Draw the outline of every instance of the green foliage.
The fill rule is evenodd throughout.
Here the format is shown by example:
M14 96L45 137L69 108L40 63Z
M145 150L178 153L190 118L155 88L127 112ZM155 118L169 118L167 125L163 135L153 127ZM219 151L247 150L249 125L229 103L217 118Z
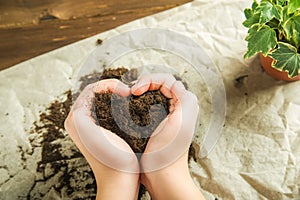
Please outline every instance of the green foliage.
M260 26L256 24L249 29L249 33L246 38L246 41L248 41L248 49L249 49L245 55L245 57L250 57L254 55L258 52L262 52L265 57L271 49L275 48L277 44L276 33L273 29L266 25Z
M282 7L279 6L268 1L262 1L256 8L256 13L260 13L259 23L262 24L263 24L270 21L270 20L274 18L278 20L280 20L280 14Z
M274 67L283 71L288 71L289 76L293 77L297 75L300 67L299 57L300 47L300 0L262 0L258 2L254 0L251 8L246 8L244 12L246 19L242 24L249 29L245 40L248 42L248 49L244 56L246 59L260 52L265 56L270 55L276 60ZM280 62L278 59L286 59ZM285 55L278 55L283 54Z
M294 77L298 75L300 70L300 55L298 52L297 54L297 49L293 46L287 43L279 42L278 47L273 53L272 51L270 55L275 61L276 59L276 62L271 64L276 68L279 69L282 71L287 71L290 77Z
M298 9L299 11L300 5L300 1L298 0L290 0L289 3L288 7L289 13L293 13L294 12Z
M293 45L297 48L299 48L300 44L300 15L294 15L294 16L286 20L286 21L283 27L284 31L286 34L286 39Z

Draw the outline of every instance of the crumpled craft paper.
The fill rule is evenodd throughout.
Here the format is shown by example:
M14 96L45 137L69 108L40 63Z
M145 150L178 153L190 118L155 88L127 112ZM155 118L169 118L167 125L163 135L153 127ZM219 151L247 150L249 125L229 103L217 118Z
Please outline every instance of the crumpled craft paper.
M237 0L228 1L224 0L212 1L198 0L158 14L134 21L130 23L32 59L0 72L0 108L1 112L0 137L0 199L25 199L34 186L38 186L36 168L41 156L41 149L38 144L34 146L31 142L33 135L29 134L33 122L39 118L39 112L44 110L46 105L50 103L68 89L73 88L81 71L81 66L96 47L95 42L100 38L104 40L123 32L141 28L157 28L173 30L191 38L203 47L220 72L225 86L226 94L226 114L225 123L218 141L215 147L206 158L200 160L199 153L200 146L203 139L203 135L210 122L210 101L205 84L202 79L191 89L198 94L200 105L200 124L194 144L198 156L196 160L190 162L190 170L194 180L207 199L300 199L300 98L298 94L300 87L299 82L286 83L272 79L262 71L257 57L247 60L242 59L247 45L244 40L247 31L242 25L244 8L251 6L251 1ZM150 59L152 63L162 63L168 66L187 65L184 61L174 55L164 56L159 52L150 50L133 53L117 60L112 66L139 66L147 64ZM62 195L56 193L54 188L41 187L45 199L63 199ZM189 72L184 78L188 80L195 80L198 74Z

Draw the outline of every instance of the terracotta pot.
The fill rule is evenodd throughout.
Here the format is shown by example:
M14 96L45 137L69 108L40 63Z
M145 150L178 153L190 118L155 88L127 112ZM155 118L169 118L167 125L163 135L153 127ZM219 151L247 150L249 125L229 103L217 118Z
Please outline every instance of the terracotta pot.
M280 80L289 81L293 81L300 80L300 75L297 76L293 78L289 78L287 72L280 71L273 67L271 65L273 61L273 59L272 58L268 56L266 57L261 53L259 54L260 58L260 61L262 66L267 73L274 78Z

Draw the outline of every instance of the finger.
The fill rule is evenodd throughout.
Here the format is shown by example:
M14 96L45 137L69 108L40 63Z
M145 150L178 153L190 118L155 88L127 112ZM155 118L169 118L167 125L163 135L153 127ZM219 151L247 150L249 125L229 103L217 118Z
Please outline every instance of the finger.
M175 109L175 102L173 98L172 98L168 100L169 106L169 113L172 113Z
M130 90L127 85L116 79L107 79L94 83L90 84L84 88L84 89L80 94L74 103L72 107L73 111L79 108L84 108L82 109L86 112L82 113L86 115L87 116L91 116L92 100L94 97L94 93L106 92L109 91L117 94L123 96L129 96L130 94Z
M120 138L116 135L105 129L98 126L92 121L90 117L86 116L83 112L85 112L82 108L78 108L73 114L72 118L72 122L79 137L81 143L88 151L92 155L99 161L112 168L117 170L129 172L135 172L138 170L136 166L132 164L136 162L136 156L128 145Z
M175 96L175 102L179 97L180 99L182 95L183 96L187 90L185 88L182 82L179 81L175 81L170 90L171 93L174 99Z
M136 83L136 84L131 87L131 92L133 95L137 95L137 96L141 95L147 91L148 91L151 83L151 80L147 80L149 79L146 77L141 77L141 79L139 79Z
M72 107L72 110L75 110L79 108L85 108L85 115L90 114L90 112L92 105L92 99L94 98L94 94L93 89L97 84L97 83L98 82L87 85L77 98L74 103Z
M175 124L180 117L182 121L182 122L181 126L186 127L186 124L195 124L197 120L198 116L199 110L198 102L196 96L192 93L188 91L185 92L181 94L183 95L181 97L180 95L174 105L174 110L169 116L170 123L174 123ZM194 128L194 125L187 127L187 129Z
M171 89L171 91L174 97L173 107L174 111L170 114L169 119L170 124L176 124L180 117L182 121L182 125L185 126L185 124L193 124L192 122L196 121L198 116L199 110L198 102L197 98L194 94L189 91L185 89L184 85L179 81L176 81L173 85Z
M121 96L128 96L130 95L130 91L129 87L122 82L116 79L105 79L107 80L102 80L98 82L97 83L93 90L96 93L107 92L111 92L117 94Z
M131 93L135 95L140 95L149 90L160 90L163 94L165 96L168 98L172 98L171 94L170 89L176 80L171 74L163 73L154 73L156 74L151 74L142 76L137 82L131 89Z

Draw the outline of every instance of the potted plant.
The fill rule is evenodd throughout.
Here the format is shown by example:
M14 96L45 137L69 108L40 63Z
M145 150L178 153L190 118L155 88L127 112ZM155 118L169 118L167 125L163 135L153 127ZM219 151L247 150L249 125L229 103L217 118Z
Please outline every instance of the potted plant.
M246 40L248 43L247 51L244 56L245 59L250 57L258 53L260 54L261 63L267 73L277 79L289 81L300 80L300 0L262 0L258 2L254 0L251 8L246 8L244 12L246 19L243 23L245 27L249 28Z

